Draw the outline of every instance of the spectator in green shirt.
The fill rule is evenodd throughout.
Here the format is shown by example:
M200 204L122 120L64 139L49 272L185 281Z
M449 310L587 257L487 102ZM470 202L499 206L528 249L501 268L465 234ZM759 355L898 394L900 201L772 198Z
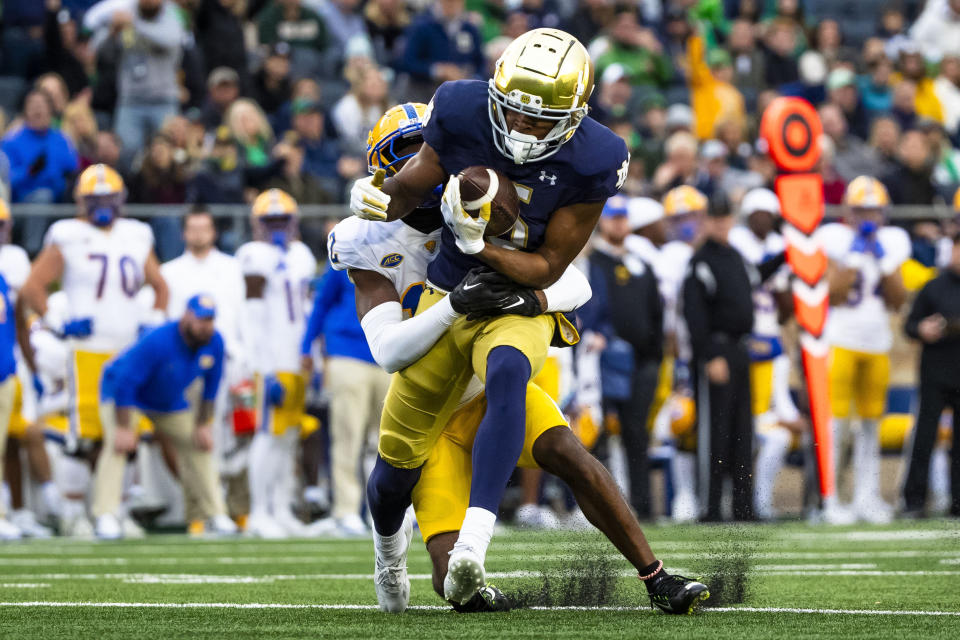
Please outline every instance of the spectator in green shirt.
M607 67L613 64L621 64L634 87L665 87L673 75L672 63L662 52L662 45L651 30L639 26L635 11L631 10L619 11L606 36L606 47L596 60L597 73L602 74Z

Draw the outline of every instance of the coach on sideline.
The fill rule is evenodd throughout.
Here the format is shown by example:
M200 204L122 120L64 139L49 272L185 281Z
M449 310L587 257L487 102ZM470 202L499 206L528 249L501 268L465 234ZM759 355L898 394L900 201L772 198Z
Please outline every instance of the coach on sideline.
M918 517L923 515L927 494L931 454L936 441L942 412L949 405L953 411L953 435L951 473L952 500L950 515L960 517L960 232L954 236L951 259L939 276L927 283L916 297L905 324L905 330L908 336L922 341L923 345L920 359L919 388L919 408L912 440L911 454L904 487L904 515Z
M126 455L136 449L137 437L132 416L136 409L146 414L159 434L170 439L176 451L178 473L181 484L193 487L203 516L208 519L207 531L220 534L236 533L236 526L227 516L212 452L213 441L211 424L215 399L222 378L224 354L224 340L214 328L216 309L212 297L199 293L188 300L183 316L178 320L169 322L146 334L106 366L101 383L102 404L100 414L104 435L101 458L111 458L111 475L104 474L106 487L98 487L97 495L110 497L112 509L104 509L100 513L114 513L120 501ZM198 408L192 409L186 397L187 390L198 378L202 378L202 399ZM121 536L118 524L115 537Z

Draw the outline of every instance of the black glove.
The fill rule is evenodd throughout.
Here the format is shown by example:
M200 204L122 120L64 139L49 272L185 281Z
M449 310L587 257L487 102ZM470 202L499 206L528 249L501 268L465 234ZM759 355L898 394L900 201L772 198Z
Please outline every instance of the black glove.
M466 314L468 321L502 315L512 314L528 316L535 316L542 313L540 302L533 290L519 285L501 274L482 267L473 268L450 295L452 308L458 313Z
M29 168L29 172L30 176L34 177L41 173L45 167L47 162L47 158L46 153L41 153L32 163Z

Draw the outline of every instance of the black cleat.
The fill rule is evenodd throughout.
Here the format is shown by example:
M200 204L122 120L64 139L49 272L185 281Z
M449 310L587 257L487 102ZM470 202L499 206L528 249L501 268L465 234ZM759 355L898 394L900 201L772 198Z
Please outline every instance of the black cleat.
M677 575L671 575L667 574L656 581L648 594L652 605L667 613L676 615L691 614L699 603L708 599L710 595L707 585L692 579Z
M504 612L510 611L511 607L510 600L495 586L488 584L483 587L479 590L468 600L462 604L450 602L456 612L463 613Z

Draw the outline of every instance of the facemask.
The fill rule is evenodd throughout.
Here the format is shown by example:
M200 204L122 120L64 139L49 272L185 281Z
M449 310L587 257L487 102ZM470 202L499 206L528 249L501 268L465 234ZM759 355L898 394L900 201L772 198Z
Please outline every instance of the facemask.
M513 155L513 159L516 164L522 164L531 159L536 158L546 152L547 144L542 142L535 135L519 133L515 130L511 130L509 137L504 138L504 145L508 151Z

